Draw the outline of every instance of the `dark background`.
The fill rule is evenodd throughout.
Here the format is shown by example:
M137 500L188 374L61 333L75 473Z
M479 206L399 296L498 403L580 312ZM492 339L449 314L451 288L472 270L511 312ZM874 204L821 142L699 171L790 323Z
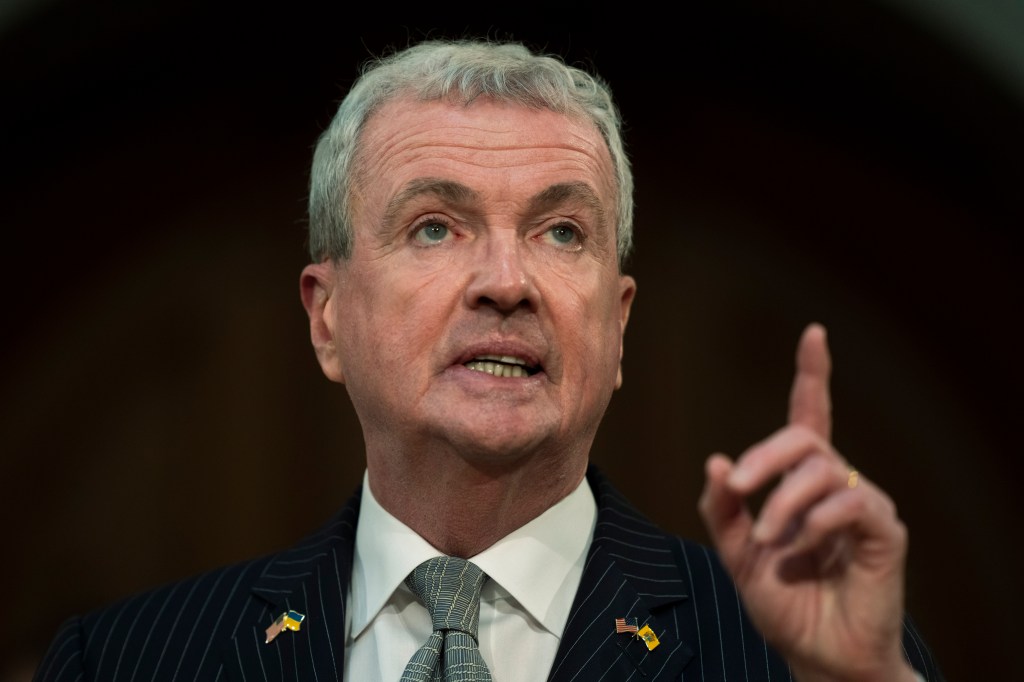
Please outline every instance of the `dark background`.
M639 507L671 531L706 540L695 511L704 458L715 449L735 454L783 424L795 342L807 321L828 326L835 360L836 444L861 470L891 493L911 531L907 603L952 680L1011 679L1020 669L1015 615L1023 607L1019 444L1022 372L1017 234L1024 223L1024 8L1009 2L834 0L828 3L715 1L680 3L668 14L633 7L627 16L588 17L560 26L551 13L522 6L500 19L416 17L393 7L363 8L361 18L341 5L292 4L272 9L192 2L11 1L0 10L0 183L3 319L0 439L5 528L0 677L24 680L62 619L132 592L291 544L332 514L358 483L363 467L360 431L343 390L322 378L310 348L297 277L304 263L304 201L312 146L365 57L428 35L513 37L595 69L610 81L622 106L637 181L636 254L628 266L640 287L626 339L625 386L614 398L592 457Z

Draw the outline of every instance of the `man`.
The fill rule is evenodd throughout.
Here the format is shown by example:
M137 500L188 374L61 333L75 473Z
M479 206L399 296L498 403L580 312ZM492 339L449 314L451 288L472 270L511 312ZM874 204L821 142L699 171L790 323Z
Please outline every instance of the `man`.
M721 454L710 458L700 508L718 552L665 535L636 512L587 462L591 445L612 393L621 383L622 340L637 284L620 269L631 243L632 182L610 93L600 80L514 44L425 42L379 62L355 84L316 148L310 194L311 263L302 273L300 287L316 355L327 378L345 385L362 425L368 466L361 491L331 523L295 548L164 587L65 624L39 669L37 680L120 679L578 680L683 679L913 680L942 678L926 648L902 613L906 533L886 495L854 471L830 444L829 360L823 328L811 324L799 344L788 424L733 462ZM782 476L755 519L743 501ZM465 606L453 625L439 612Z

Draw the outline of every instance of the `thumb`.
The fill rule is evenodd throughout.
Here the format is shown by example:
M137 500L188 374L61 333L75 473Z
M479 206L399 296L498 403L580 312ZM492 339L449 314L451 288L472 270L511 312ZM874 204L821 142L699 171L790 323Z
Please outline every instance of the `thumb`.
M723 454L713 454L705 464L705 485L698 504L698 509L714 545L728 568L737 566L744 549L748 543L753 523L752 518L744 503L743 497L732 490L727 482L734 463Z

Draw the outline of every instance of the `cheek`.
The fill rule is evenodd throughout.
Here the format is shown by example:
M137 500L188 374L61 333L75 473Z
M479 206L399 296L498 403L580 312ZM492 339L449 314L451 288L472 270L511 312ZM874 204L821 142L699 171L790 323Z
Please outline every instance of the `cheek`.
M559 311L554 315L555 326L560 329L561 341L566 361L583 367L583 373L598 372L601 367L617 370L621 333L620 308L614 288L600 276L581 277L577 271L573 276L560 276L556 286L547 287L551 310Z
M349 300L351 315L349 323L354 333L352 349L361 354L378 357L381 369L405 363L429 350L433 346L428 340L438 337L451 304L451 286L441 276L445 270L434 261L415 268L390 262L373 274L364 278L364 282Z

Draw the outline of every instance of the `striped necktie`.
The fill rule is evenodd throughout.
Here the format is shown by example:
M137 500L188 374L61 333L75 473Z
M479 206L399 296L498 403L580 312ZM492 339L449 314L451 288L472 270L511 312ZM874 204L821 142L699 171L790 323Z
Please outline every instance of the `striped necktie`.
M406 667L400 682L491 682L492 677L480 653L477 638L481 589L486 576L479 567L465 560L454 557L443 556L431 559L419 565L406 580L406 584L424 603L432 619L434 631L423 646L413 655Z

